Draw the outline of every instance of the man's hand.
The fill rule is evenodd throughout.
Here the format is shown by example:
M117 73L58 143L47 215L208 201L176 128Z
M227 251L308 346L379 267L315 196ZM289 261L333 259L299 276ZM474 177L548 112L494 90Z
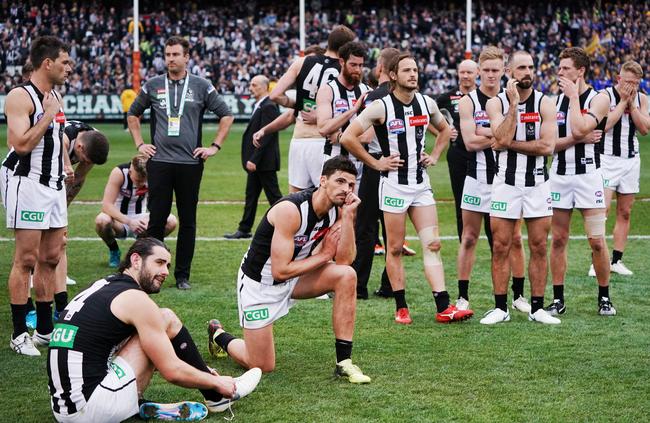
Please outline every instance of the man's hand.
M212 146L210 147L200 147L196 148L193 152L193 157L196 158L200 158L205 161L206 160L210 157L215 155L218 150L216 147Z
M633 98L634 86L631 84L623 82L620 86L619 94L621 98L621 102L628 102Z
M356 101L355 106L354 104L354 109L358 115L365 103L365 99L368 93L367 92L363 94Z
M577 84L571 81L565 77L559 77L559 86L567 98L576 98L579 96Z
M252 139L252 140L254 147L259 148L261 145L261 139L265 136L265 132L264 127L253 134Z
M129 219L128 223L127 224L131 230L131 231L137 235L139 235L145 232L147 228L148 224L148 222L146 218L142 217L138 217L138 218Z
M245 167L246 165L246 170L251 173L256 171L256 164L250 161L247 161Z
M233 378L229 376L221 376L217 374L215 370L210 370L215 377L215 382L214 389L227 398L231 398L235 395L236 391L236 387L235 382Z
M512 78L508 80L506 87L506 92L510 102L511 107L513 107L517 106L520 100L519 95L517 88L518 81L513 78Z
M310 125L316 125L317 123L317 118L316 107L312 108L308 111L301 111L300 114L302 119L305 124Z
M496 138L494 138L490 148L494 151L504 151L508 149L512 141L510 140L509 140L505 143L499 143Z
M65 178L66 182L66 184L71 184L73 183L75 178L73 166L66 164L64 166L64 172L66 176Z
M355 213L358 207L361 202L360 198L351 191L347 196L344 203L342 207L343 215L345 216L350 214Z
M336 224L331 228L325 236L320 253L326 256L328 260L332 260L335 257L339 242L341 234L341 224Z
M420 164L424 167L426 168L430 166L434 166L437 164L436 162L431 155L428 154L423 152L421 155Z
M458 132L455 127L451 126L451 134L450 139L452 142L456 140L458 136Z
M587 136L582 139L578 140L581 142L587 144L595 144L601 141L603 133L603 131L601 130L592 130Z
M404 164L404 160L400 159L400 155L396 153L387 157L383 156L378 160L378 164L376 170L381 172L386 171L392 171L396 170Z
M138 150L139 153L144 155L148 158L152 158L156 151L156 147L152 144L141 144Z
M52 119L60 112L61 106L56 96L50 92L47 92L44 97L43 103L44 114Z

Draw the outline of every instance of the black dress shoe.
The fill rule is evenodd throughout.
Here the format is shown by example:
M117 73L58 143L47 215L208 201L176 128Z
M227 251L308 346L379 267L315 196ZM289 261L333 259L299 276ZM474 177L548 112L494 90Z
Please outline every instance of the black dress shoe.
M244 239L251 238L252 234L249 232L243 232L239 230L235 232L230 234L224 234L224 238L229 239Z
M178 278L176 281L176 285L177 289L182 290L186 290L191 289L191 286L187 278Z
M386 290L382 288L380 288L374 291L374 295L379 297L386 298L392 298L393 296L393 292L391 291Z

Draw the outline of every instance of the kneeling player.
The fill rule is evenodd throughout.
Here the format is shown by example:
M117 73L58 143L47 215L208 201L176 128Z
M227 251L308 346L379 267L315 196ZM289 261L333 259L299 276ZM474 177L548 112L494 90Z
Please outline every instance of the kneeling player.
M351 161L341 156L337 156L325 162L319 186L286 196L269 209L258 227L238 273L237 286L240 324L243 328L244 339L237 339L225 331L217 320L210 321L209 330L210 351L214 354L224 351L245 368L260 367L265 373L275 369L275 353L273 337L273 323L288 313L295 299L313 298L334 291L333 312L333 325L337 360L336 373L354 383L368 383L371 379L352 363L351 358L356 306L356 273L350 265L355 257L354 221L360 200L354 193L357 170Z
M109 248L109 267L116 268L119 264L121 254L116 239L140 236L144 235L148 225L149 215L146 211L148 191L147 187L146 156L137 155L128 163L120 164L112 170L104 192L102 203L102 210L95 219L96 232ZM170 213L165 229L165 236L174 231L177 225L177 218Z

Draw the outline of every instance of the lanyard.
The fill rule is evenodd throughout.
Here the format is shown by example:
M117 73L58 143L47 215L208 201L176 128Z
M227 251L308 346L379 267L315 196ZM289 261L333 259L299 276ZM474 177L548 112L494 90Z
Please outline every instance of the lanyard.
M189 73L186 73L186 75L183 87L180 105L178 111L178 119L180 119L183 113L185 103L185 99L188 88L189 82ZM166 74L165 79L165 84L166 106L166 112L168 117L171 117L171 106L169 92L170 94L168 78Z

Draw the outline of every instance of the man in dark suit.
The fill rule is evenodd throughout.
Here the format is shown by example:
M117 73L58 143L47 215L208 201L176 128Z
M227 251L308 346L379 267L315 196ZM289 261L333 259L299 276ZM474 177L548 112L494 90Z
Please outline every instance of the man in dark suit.
M271 205L282 197L278 184L277 172L280 168L280 156L277 132L266 135L254 144L253 139L253 134L274 120L280 113L277 105L268 98L268 78L262 75L256 75L251 81L249 88L253 96L257 101L251 118L242 138L242 164L247 173L246 196L244 212L238 228L234 233L223 235L229 239L250 238L255 217L258 200L263 188L268 201Z

